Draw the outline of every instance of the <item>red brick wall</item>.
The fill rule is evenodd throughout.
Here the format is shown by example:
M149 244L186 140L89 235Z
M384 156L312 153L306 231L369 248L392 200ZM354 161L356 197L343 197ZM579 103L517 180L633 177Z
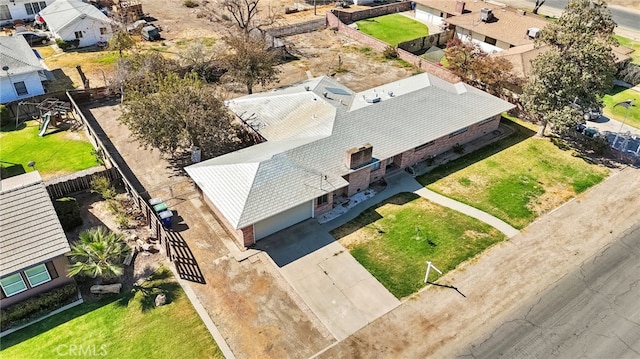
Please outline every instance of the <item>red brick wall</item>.
M317 197L314 201L314 217L318 218L317 217L329 211L333 208L333 192L329 192L327 195L327 202L323 204L319 205L318 204L318 199Z
M221 213L208 197L203 193L198 186L198 190L203 200L207 205L214 216L230 236L236 239L241 246L246 246L245 241L244 234L242 230L236 230L230 223ZM251 244L253 244L253 233L251 236L252 240Z
M347 180L349 183L347 192L347 196L351 196L355 194L368 188L370 181L370 167L368 166L356 171L349 174Z
M57 277L48 282L32 288L25 291L6 298L2 298L0 301L0 306L5 307L22 301L28 298L48 291L60 286L73 282L73 279L67 276L67 269L68 261L66 257L64 255L56 257L52 260L57 276ZM29 285L28 280L23 276L25 284Z
M495 115L491 121L480 124L475 124L469 127L467 131L458 135L453 137L445 136L434 141L433 144L417 151L414 149L409 150L401 154L400 168L404 168L410 166L425 159L431 155L437 155L452 149L453 146L457 143L465 145L464 144L483 135L493 131L497 129L500 121L501 115Z
M255 243L254 231L254 227L255 226L252 225L242 228L238 231L240 235L241 236L242 236L241 240L243 240L243 244L245 247L249 247Z
M380 167L378 170L372 171L370 173L370 183L372 183L382 178L386 173L386 160L381 160L380 163Z

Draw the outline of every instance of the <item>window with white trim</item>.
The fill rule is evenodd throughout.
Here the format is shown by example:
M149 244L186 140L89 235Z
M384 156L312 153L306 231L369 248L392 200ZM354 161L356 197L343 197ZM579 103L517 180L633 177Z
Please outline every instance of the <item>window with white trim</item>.
M26 85L24 81L22 81L14 83L14 87L18 96L20 96L28 94L28 91Z
M100 34L103 35L107 34L108 32L107 28L105 27L101 27L100 30Z
M0 21L3 20L11 20L12 18L8 5L0 5Z
M11 275L4 278L0 279L0 285L5 295L9 297L27 290L27 287L20 273L15 274Z
M30 268L24 271L24 272L31 287L34 287L44 283L49 282L51 278L45 264L41 264Z
M317 205L319 206L327 203L328 201L328 194L325 194L317 198Z
M47 6L46 2L42 1L40 2L26 3L24 4L27 14L32 15L39 13L39 12Z

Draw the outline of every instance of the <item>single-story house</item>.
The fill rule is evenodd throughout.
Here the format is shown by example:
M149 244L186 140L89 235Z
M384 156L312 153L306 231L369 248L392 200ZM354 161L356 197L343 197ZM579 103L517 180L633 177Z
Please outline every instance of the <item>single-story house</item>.
M513 72L518 76L526 79L531 76L532 62L539 55L545 52L549 47L545 45L536 47L533 43L520 46L492 54L492 56L505 58L511 62L513 66ZM615 60L618 64L632 60L629 55L634 50L623 46L614 46L612 49L615 56Z
M0 36L0 103L7 103L39 95L46 93L45 92L42 82L47 79L45 72L46 70L23 36Z
M532 43L540 29L547 25L547 19L534 14L529 14L522 10L509 7L496 1L473 1L439 0L418 0L416 4L416 18L444 27L454 27L456 35L460 39L470 41L477 44L487 53L498 52L513 47Z
M38 172L34 171L0 181L0 226L2 233L0 237L0 306L4 307L17 303L35 295L45 292L74 281L66 275L68 261L64 254L70 251L70 247L45 186Z
M33 21L36 14L53 2L53 0L38 1L32 0L0 0L0 26L13 24L16 21L22 21L26 23Z
M50 32L57 38L67 41L79 40L79 47L83 47L95 45L98 41L108 41L112 36L111 20L101 11L97 7L79 0L56 0L39 13L44 19Z
M319 77L273 91L245 96L228 101L227 105L239 119L252 128L267 141L250 147L186 167L186 171L198 186L204 200L233 236L244 246L250 246L257 241L294 224L330 211L334 206L334 199L349 197L367 189L370 184L380 180L391 171L399 171L429 157L451 150L454 145L466 143L497 129L502 112L513 109L511 104L463 83L453 84L432 75L425 73L357 93L327 77Z

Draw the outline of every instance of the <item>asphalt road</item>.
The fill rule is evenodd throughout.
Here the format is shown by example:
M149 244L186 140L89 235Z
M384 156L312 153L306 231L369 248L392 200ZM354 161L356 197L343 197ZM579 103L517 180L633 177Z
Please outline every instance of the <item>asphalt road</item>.
M494 331L475 344L458 353L459 358L471 357L475 359L490 358L640 358L640 223L585 262L574 272L567 275L548 291L524 306Z
M619 6L609 6L613 19L619 26L628 28L634 30L640 31L640 15L637 13ZM563 10L566 6L569 0L547 0L543 6L547 6L551 8ZM535 4L535 0L524 0L530 4L532 9Z

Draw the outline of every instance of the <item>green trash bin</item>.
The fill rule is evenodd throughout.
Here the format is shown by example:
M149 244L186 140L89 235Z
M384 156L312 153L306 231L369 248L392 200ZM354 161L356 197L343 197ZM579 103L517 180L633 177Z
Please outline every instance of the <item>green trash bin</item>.
M158 213L162 212L167 210L167 206L166 203L162 202L153 206L155 212Z

